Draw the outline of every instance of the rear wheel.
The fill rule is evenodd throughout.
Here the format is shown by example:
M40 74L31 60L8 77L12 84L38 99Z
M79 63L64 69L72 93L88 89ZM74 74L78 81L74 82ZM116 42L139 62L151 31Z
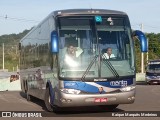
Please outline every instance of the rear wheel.
M113 111L115 109L117 109L115 108L119 105L117 104L115 105L104 105L100 106L101 109L109 111Z
M32 96L27 93L27 101L32 101L33 100L33 96Z
M146 81L146 85L150 85L150 83Z
M28 86L27 81L25 81L23 83L24 87L24 91L26 94L28 90Z
M27 81L23 83L25 84L24 87L25 92L27 95L27 101L32 101L33 100L33 96L31 96L28 92L28 86Z
M46 88L45 99L44 100L47 111L52 112L53 110L53 108L51 104L50 97L50 93L49 88Z

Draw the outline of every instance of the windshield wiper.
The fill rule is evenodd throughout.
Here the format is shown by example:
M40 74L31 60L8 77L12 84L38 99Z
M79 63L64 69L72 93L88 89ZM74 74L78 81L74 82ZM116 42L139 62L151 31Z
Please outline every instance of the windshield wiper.
M119 78L119 74L118 73L111 63L110 62L106 57L104 54L102 58L102 54L101 57L101 58L105 65L109 68L113 75L117 77L118 78ZM103 58L104 56L105 58L104 60Z
M92 60L90 63L82 76L81 80L84 81L87 74L96 60L98 56L97 54Z

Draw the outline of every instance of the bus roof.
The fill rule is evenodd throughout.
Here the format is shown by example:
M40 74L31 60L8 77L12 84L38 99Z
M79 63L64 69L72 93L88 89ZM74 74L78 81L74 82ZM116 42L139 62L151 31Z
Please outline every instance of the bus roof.
M85 15L90 14L101 14L99 15L105 14L120 15L127 15L125 12L113 10L101 9L67 9L65 10L61 10L53 11L51 14L55 15L53 16L62 15L79 15L84 14L82 15L87 14Z
M35 27L25 36L19 41L22 42L24 38L30 34L31 32L32 34L32 31L36 30L36 28L40 25L47 19L49 18L47 17L54 16L65 16L74 15L72 16L77 15L88 15L92 14L95 15L93 14L100 15L104 15L102 14L107 15L105 14L112 15L124 15L126 16L127 14L125 12L113 10L103 9L66 9L62 10L57 10L52 12L42 21Z

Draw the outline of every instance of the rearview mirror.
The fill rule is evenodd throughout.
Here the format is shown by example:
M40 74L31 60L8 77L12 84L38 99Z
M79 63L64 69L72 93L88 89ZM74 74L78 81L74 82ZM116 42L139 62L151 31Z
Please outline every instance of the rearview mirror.
M140 41L141 51L142 52L147 52L148 50L148 43L144 33L138 30L137 30L133 32L133 36L137 36L138 40Z
M59 49L58 48L58 35L57 31L53 31L51 34L51 52L53 53L57 53Z

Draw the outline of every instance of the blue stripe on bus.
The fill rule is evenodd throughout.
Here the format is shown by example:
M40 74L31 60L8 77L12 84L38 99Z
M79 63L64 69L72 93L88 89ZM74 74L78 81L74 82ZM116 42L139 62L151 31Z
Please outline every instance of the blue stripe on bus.
M79 81L64 81L64 88L75 89L87 92L94 93L98 93L99 91L98 87L90 84L89 85L89 81L88 83ZM110 81L100 82L93 82L95 83L102 86L110 88L121 88L125 86L128 86L133 84L133 79L129 79L125 80Z
M49 85L50 98L51 103L53 106L54 100L54 93L52 85L50 81L50 80L47 81Z
M64 81L64 88L77 89L82 91L94 93L99 92L98 88L96 86L90 85L84 82L74 81Z
M118 80L106 82L95 82L98 84L106 87L115 88L120 88L124 86L128 86L133 84L133 79L127 79L123 80Z

